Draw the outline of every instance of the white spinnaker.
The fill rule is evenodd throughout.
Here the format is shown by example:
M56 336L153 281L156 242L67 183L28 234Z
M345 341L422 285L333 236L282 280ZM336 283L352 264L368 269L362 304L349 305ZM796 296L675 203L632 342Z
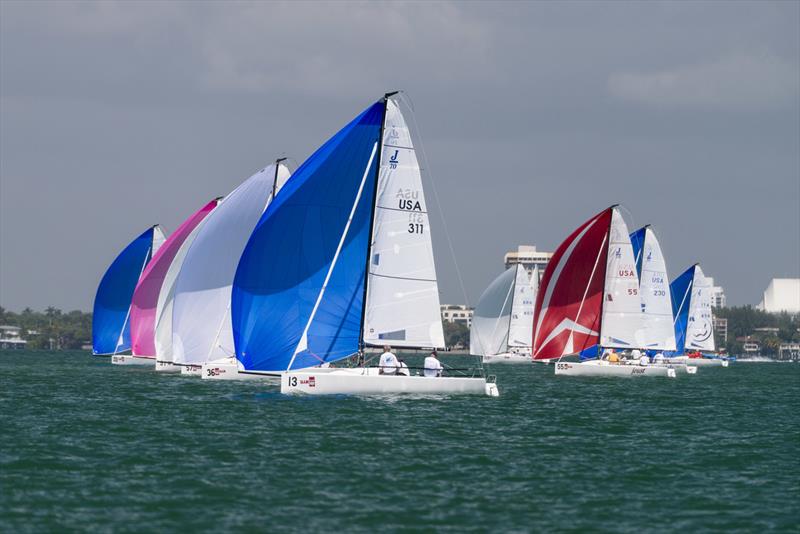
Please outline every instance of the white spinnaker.
M152 247L150 257L152 258L167 239L161 226L162 225L155 225L153 232L153 236Z
M652 229L647 227L645 231L642 249L640 287L642 312L643 312L641 329L637 334L637 342L640 347L649 349L674 351L676 347L669 282L665 261L660 245Z
M164 278L157 303L156 314L155 339L156 359L165 362L171 362L173 358L172 351L172 316L175 287L177 278L189 249L195 238L206 221L204 219L196 226L182 244L175 256Z
M713 328L711 304L711 285L699 265L695 266L686 332L685 348L703 351L715 351Z
M601 322L600 347L626 348L637 348L636 333L641 329L642 317L639 290L639 281L636 271L635 260L627 226L618 210L615 206L612 211L612 216L609 237L606 274L602 308L603 312Z
M226 197L213 212L208 215L187 254L177 280L173 305L172 328L173 362L181 364L201 364L211 360L232 356L236 353L233 341L230 307L233 280L240 257L261 215L269 203L275 178L275 165L270 165L249 178ZM280 188L290 176L288 168L281 164L278 169L276 190Z
M396 102L389 98L386 104L386 113L376 201L368 281L364 330L364 342L373 345L389 344L399 347L444 347L444 342L437 282L430 233L429 219L422 185L420 169L408 127Z
M513 267L508 269L496 278L483 292L474 310L470 332L470 354L477 355L494 355L507 352L508 346L509 325L511 318L513 297L517 268Z
M533 325L533 318L536 296L536 291L532 277L528 275L527 271L522 265L516 264L516 280L514 287L508 336L508 347L530 349L532 345ZM538 279L538 274L534 273Z

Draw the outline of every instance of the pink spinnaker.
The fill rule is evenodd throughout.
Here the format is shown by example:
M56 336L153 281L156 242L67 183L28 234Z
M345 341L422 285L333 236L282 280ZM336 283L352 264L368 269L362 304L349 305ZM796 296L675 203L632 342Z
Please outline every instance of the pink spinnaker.
M130 312L130 327L132 354L140 356L155 357L155 329L156 311L159 295L167 272L178 251L185 240L202 220L217 206L219 199L215 199L208 203L182 223L175 232L170 235L146 267L134 291Z

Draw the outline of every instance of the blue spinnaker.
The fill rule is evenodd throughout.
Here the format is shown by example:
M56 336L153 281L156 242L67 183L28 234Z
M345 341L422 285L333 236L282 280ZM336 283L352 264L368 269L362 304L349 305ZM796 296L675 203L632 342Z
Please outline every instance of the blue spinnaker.
M375 196L374 185L378 162L378 145L385 104L381 101L371 106L330 139L299 167L261 217L242 254L233 283L231 313L236 356L247 371L282 371L302 368L342 359L358 351L363 303L364 284L370 222ZM296 352L308 324L307 346ZM323 284L330 270L330 277L323 294ZM344 235L343 245L337 257L337 250ZM353 218L348 228L347 223L352 212ZM319 298L318 309L312 312Z
M94 354L113 354L130 350L131 346L129 313L132 297L142 271L152 256L153 235L155 227L151 227L136 238L120 253L106 271L98 287L93 308L92 339Z
M647 227L645 226L630 234L630 237L633 248L634 257L636 261L637 273L641 280L642 272L642 253L643 253L646 231Z
M676 349L675 354L683 354L685 345L692 287L695 271L695 265L693 265L671 282L670 286L674 323L676 343Z

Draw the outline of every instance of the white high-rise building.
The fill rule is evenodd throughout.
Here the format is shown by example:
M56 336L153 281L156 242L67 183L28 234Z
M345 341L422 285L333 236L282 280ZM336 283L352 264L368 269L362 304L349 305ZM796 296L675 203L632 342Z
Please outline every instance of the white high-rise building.
M711 287L711 308L722 308L726 307L726 298L723 287L714 285L714 277L706 277Z
M776 278L771 280L767 288L764 292L762 300L756 308L771 313L787 312L791 314L800 313L800 279Z
M505 268L507 269L517 264L522 264L525 268L529 276L533 275L534 270L538 267L539 277L539 283L546 267L553 254L552 252L546 252L538 251L535 245L519 245L516 251L507 252L504 257Z

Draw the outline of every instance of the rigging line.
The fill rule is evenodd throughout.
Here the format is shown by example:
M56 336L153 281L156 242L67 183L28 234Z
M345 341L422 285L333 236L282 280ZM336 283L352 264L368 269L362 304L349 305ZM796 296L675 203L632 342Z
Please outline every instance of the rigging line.
M414 129L417 133L419 140L420 151L424 162L424 166L430 179L427 181L431 187L436 205L450 252L455 268L465 305L469 307L469 301L461 272L457 262L455 253L441 205L436 187L435 182L432 178L433 174L431 168L425 149L425 144L423 140L421 130L417 122L413 107L409 106L411 109L411 118L414 124Z
M405 213L414 214L426 214L427 216L428 212L427 211L413 210L409 210L391 207L385 206L376 205L376 208L386 210L397 211Z

